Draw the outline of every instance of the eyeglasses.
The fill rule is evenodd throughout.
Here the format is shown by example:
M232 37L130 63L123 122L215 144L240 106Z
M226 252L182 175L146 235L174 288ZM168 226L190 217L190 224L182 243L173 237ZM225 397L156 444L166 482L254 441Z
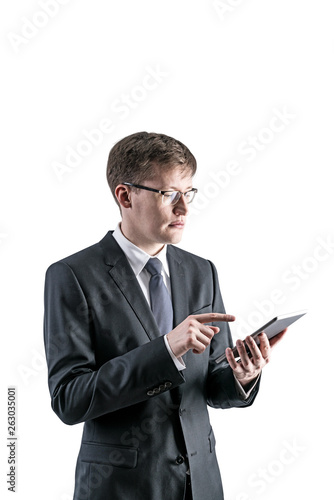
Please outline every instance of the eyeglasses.
M131 183L127 182L123 182L122 184L133 187L153 192L159 193L162 197L162 203L165 205L175 205L180 199L182 195L183 195L187 204L191 203L194 199L195 195L198 191L196 188L192 188L192 189L186 192L176 191L163 191L136 184Z

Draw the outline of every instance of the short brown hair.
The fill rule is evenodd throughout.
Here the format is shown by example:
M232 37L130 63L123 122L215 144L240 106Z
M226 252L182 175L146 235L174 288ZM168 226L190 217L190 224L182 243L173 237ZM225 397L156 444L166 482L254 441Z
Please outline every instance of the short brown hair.
M153 178L157 168L171 169L178 167L185 171L189 170L192 176L195 174L197 166L196 159L187 147L179 141L173 138L163 134L143 132L139 132L126 137L121 140L114 145L109 154L107 169L107 178L109 186L117 204L119 203L115 195L115 190L118 185L124 182L130 182L135 184L139 184L148 179Z

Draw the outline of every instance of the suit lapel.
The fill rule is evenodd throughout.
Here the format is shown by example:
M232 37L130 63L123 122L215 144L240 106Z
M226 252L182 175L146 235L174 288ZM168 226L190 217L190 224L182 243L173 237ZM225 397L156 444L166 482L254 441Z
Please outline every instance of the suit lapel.
M169 245L167 251L167 256L170 274L173 309L174 313L174 328L184 320L189 315L186 288L186 277L183 263L176 251L174 247ZM180 404L183 396L184 388L184 384L180 385L172 390L172 398L175 403ZM188 362L188 351L182 358L186 366Z
M137 279L124 253L119 246L116 241L112 236L112 232L110 230L100 243L104 254L106 264L111 267L109 270L109 274L114 283L118 287L138 318L149 338L151 340L160 336L160 333L153 315L148 303L145 298Z
M173 246L168 246L167 251L167 256L170 274L171 286L172 298L174 317L173 323L175 327L180 323L186 318L188 314L187 305L187 301L185 297L185 278L184 269L182 264L182 260L176 254L175 250Z
M109 231L105 237L99 242L103 252L105 263L110 267L109 274L114 283L118 287L140 321L150 340L159 337L160 333L153 315L148 303L143 294L137 279L124 253L112 236L112 231ZM182 261L173 246L168 245L167 250L167 256L170 274L173 309L174 316L173 321L174 327L183 321L189 314L186 293L186 282L184 268Z

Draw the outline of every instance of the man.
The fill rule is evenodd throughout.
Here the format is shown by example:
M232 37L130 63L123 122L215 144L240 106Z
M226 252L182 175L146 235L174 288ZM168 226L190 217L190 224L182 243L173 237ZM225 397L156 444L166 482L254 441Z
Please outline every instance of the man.
M197 192L191 181L196 170L196 159L181 142L165 135L143 132L126 137L115 145L110 152L107 170L108 183L121 212L121 223L98 243L52 265L47 271L45 289L45 342L52 408L64 423L71 424L85 422L81 446L77 462L74 500L223 500L223 493L215 451L215 440L209 419L207 405L216 408L244 407L251 405L258 391L261 370L269 360L271 347L265 334L261 334L259 348L251 338L247 338L248 352L242 342L237 342L240 361L236 362L231 350L232 342L228 324L235 317L225 314L216 271L213 263L173 246L180 241L186 222L188 206ZM215 359L225 352L229 363L216 364Z

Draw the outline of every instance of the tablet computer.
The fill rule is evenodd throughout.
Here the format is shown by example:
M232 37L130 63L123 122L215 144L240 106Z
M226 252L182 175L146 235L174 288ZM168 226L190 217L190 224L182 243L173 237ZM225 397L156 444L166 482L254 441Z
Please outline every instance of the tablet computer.
M261 332L265 332L269 340L276 336L279 333L303 316L305 315L307 311L298 311L300 312L291 313L275 317L252 334L251 335L257 344L260 342L258 336ZM215 359L215 362L218 364L227 359L225 353L224 354ZM238 358L239 356L236 346L232 350L234 357ZM247 350L249 351L248 347L246 346Z

